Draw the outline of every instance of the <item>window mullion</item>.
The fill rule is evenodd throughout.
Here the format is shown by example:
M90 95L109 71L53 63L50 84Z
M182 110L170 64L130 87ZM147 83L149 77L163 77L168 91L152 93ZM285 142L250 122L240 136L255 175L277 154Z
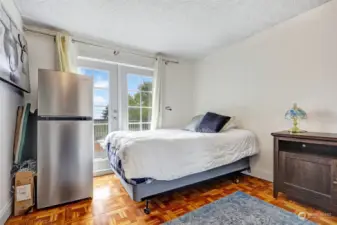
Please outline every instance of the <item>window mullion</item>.
M140 93L140 130L142 131L143 130L142 127L142 94L141 89L139 93Z

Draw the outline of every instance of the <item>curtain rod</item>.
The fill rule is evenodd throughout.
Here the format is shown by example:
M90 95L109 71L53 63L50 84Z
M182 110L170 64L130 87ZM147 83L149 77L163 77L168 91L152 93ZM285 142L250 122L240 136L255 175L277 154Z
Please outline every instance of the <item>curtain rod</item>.
M115 51L113 52L118 52L113 48L109 46L106 46L92 43L80 40L73 38L72 41L75 42L87 45L103 48L105 48ZM53 37L55 38L56 36L57 35L50 32L42 31L32 29L25 27L23 27L23 30L27 32L35 33L47 36ZM157 57L150 56L148 55L131 52L126 50L122 50L122 52L124 52L130 54L136 55L141 57L153 59L157 60ZM163 59L163 60L166 64L169 63L180 64L178 63L180 62L167 59Z

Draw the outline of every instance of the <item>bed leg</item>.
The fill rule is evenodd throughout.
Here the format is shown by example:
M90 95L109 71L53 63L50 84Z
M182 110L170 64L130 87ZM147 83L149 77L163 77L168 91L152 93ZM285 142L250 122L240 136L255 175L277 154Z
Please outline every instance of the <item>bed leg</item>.
M144 213L148 215L149 213L150 215L151 211L149 207L149 201L151 200L147 199L146 200L146 204L144 209Z
M235 174L237 173L233 174L232 178L232 182L236 184L239 184L240 183L240 179L239 176L240 178L239 174Z
M251 173L251 167L248 167L247 170L248 173Z

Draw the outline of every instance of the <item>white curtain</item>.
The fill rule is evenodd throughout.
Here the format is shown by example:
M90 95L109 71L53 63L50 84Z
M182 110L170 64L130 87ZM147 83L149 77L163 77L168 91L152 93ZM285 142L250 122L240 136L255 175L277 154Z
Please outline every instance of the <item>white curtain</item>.
M76 66L77 58L77 52L76 47L72 40L72 36L71 38L68 34L61 33L57 33L56 38L56 45L57 49L58 61L59 70L63 72L68 72L77 73L77 64Z
M161 128L162 124L163 108L163 82L165 74L165 63L163 60L162 56L158 56L155 65L153 84L153 89L152 110L151 131L156 129Z

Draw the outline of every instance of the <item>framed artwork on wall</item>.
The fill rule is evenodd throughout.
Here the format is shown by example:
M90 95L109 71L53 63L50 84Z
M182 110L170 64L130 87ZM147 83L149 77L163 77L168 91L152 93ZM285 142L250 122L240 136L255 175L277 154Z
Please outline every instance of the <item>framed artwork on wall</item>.
M2 4L0 7L0 77L1 81L4 81L26 92L30 93L29 69L28 56L27 43L25 38L23 34L17 27L13 20L9 16Z

